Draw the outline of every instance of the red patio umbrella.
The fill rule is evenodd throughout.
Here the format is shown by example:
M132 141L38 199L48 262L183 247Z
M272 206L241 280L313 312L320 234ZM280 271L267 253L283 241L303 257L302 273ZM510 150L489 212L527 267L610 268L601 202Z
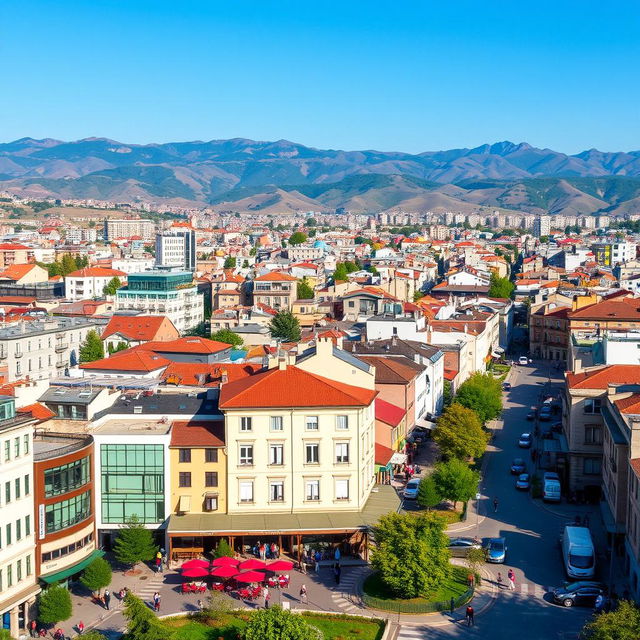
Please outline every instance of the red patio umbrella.
M224 566L237 566L239 562L237 559L230 557L226 556L222 556L214 559L211 564L213 567Z
M293 569L294 563L290 561L286 560L277 560L266 566L267 570L275 572L289 571Z
M236 576L239 573L237 569L231 566L222 566L214 568L211 572L211 575L214 576L224 578L228 578Z
M240 574L235 577L236 581L242 583L263 582L265 578L265 573L258 571L247 571L246 573Z
M258 559L252 558L242 562L238 565L238 569L242 570L246 570L265 569L267 565L266 563Z
M208 561L200 559L192 559L187 561L182 564L181 569L186 570L197 568L208 568L210 563Z
M182 576L186 578L195 578L207 576L209 575L209 571L204 568L197 567L189 569L183 571Z

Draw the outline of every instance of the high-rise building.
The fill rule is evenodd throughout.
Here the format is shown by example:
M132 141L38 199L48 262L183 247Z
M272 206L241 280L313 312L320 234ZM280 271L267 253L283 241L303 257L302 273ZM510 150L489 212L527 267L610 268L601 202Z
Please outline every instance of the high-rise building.
M549 235L551 228L550 220L550 216L546 215L539 215L534 219L533 224L533 235L538 238Z
M182 228L172 228L156 234L156 266L163 267L173 267L183 269L189 271L194 271L196 267L196 238L194 229Z
M108 242L117 239L130 239L135 237L139 237L145 241L149 241L153 239L155 231L155 225L152 220L144 219L105 219L104 224L104 240Z

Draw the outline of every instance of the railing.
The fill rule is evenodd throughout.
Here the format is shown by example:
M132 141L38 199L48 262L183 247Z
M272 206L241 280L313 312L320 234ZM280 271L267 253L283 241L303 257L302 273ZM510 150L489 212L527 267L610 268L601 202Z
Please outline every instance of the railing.
M52 432L40 432L36 431L34 435L34 444L41 440L45 440L49 439L49 443L56 440L61 440L60 447L54 448L49 448L45 451L38 453L34 453L34 461L40 461L62 456L79 450L85 448L93 442L93 438L91 435L73 434L58 433ZM69 441L74 441L69 444L65 444L64 440Z
M396 613L417 614L431 613L441 611L445 611L451 609L451 601L433 602L404 602L401 600L388 600L379 598L363 593L361 599L366 606L372 608ZM474 587L470 587L464 593L454 600L454 608L461 607L471 600L474 594Z
M68 349L69 345L68 343L56 343L55 348L55 350L57 353L65 350Z
M0 430L5 428L14 426L22 424L33 420L32 414L28 413L19 414L11 418L4 419L0 419Z

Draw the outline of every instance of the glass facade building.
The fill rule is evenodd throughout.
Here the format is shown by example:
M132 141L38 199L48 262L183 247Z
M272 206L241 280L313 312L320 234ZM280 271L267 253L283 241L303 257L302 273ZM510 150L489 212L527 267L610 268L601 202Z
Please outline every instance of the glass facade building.
M90 455L83 458L67 464L52 468L46 470L44 474L45 482L45 497L47 498L62 494L77 489L86 484L90 481Z
M91 491L87 491L77 496L52 504L45 506L45 513L46 533L52 533L64 529L80 522L91 516Z
M101 503L103 523L122 524L133 515L137 516L142 523L155 524L162 522L165 518L164 501L164 474L165 470L164 449L163 444L101 444L100 449L101 473Z

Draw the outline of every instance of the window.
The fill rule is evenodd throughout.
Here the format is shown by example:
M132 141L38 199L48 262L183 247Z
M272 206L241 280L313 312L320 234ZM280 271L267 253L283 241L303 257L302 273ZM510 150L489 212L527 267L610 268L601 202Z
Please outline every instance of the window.
M240 430L243 431L247 432L248 431L252 431L252 418L250 417L241 417Z
M599 414L601 411L601 398L589 398L585 400L584 407L584 413L589 414Z
M20 456L20 448L21 450L20 441L20 437L16 437L14 440L14 457L16 458Z
M90 479L90 455L83 458L67 464L45 470L45 497L51 497L72 491L86 485Z
M52 533L64 529L84 520L91 515L91 491L86 491L78 496L52 504L45 506L45 513L46 533Z
M16 563L17 582L20 582L22 579L22 560L18 559Z
M601 472L601 462L600 458L585 458L583 461L583 471L585 475L599 475Z
M2 574L2 570L0 568L0 593L3 589Z
M335 449L336 463L349 463L349 443L335 443Z
M12 543L12 525L13 524L10 523L6 524L5 536L6 544L7 545L11 545Z
M269 492L271 502L280 502L284 501L284 481L271 481L270 484L270 494Z
M32 574L31 558L31 554L26 557L26 575L29 576Z
M305 460L307 464L315 464L319 463L319 443L306 443L305 448Z
M585 428L585 444L592 444L597 445L602 444L602 431L601 427L597 426L593 426L587 425Z
M282 431L283 429L283 420L282 416L271 416L270 419L270 430L273 431Z
M16 478L14 482L15 482L15 499L19 499L21 496L21 483L20 478Z
M348 425L348 416L346 415L339 415L337 416L336 417L336 429L341 430L346 430L349 428Z
M22 536L22 523L20 519L16 520L16 541L17 541L21 540Z
M182 449L179 449L179 462L182 463L190 463L191 461L191 449L184 448L180 448Z
M318 430L319 426L318 421L318 417L316 416L307 416L306 419L306 429L309 430Z
M205 497L204 506L204 511L216 511L218 508L218 497L210 495Z
M7 576L7 587L9 588L13 586L13 582L12 565L10 564L8 565L7 566L7 572L6 570Z
M305 496L307 501L319 501L319 480L308 480L305 484Z
M24 477L24 491L26 497L30 494L30 476L31 475L27 474Z
M218 473L216 472L206 472L205 475L205 486L208 487L217 487L218 485Z
M269 465L283 465L283 445L279 444L272 444L269 448Z
M239 450L239 465L253 465L253 445L240 445Z
M218 461L218 450L213 448L209 448L205 449L205 462L208 463L217 463Z
M179 475L179 487L191 487L191 473L189 472L180 472Z
M11 483L6 481L5 486L5 504L11 502Z
M335 479L335 494L336 500L349 500L349 479Z
M31 518L30 514L29 514L25 516L25 536L30 536L31 534Z
M239 483L239 492L240 502L245 503L249 503L253 502L253 481L243 481Z
M4 461L6 462L10 461L11 457L10 456L10 442L11 441L7 440L4 443Z
M23 438L23 445L24 455L28 455L30 451L30 437L27 433Z

